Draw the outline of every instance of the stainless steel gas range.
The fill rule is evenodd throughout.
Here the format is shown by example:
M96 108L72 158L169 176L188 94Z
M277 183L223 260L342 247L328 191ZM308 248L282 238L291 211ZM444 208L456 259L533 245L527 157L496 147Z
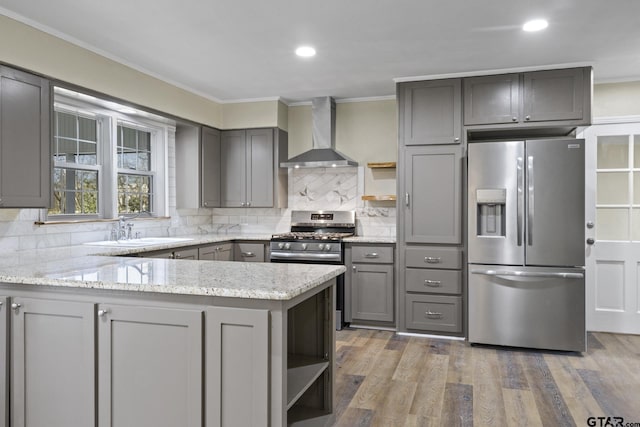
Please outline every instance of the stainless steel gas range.
M277 262L331 264L344 265L344 238L355 234L356 227L355 220L355 211L302 211L294 210L291 214L291 232L273 235L270 242L270 262ZM344 324L343 316L344 310L344 275L340 275L337 280L336 299L336 326L339 330Z

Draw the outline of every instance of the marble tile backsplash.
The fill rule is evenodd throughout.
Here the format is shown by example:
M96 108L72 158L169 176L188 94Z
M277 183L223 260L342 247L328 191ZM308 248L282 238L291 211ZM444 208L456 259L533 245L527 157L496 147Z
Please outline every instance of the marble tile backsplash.
M289 169L289 209L248 208L176 209L175 163L174 148L170 143L169 156L169 195L168 199L170 219L136 219L134 229L144 237L171 236L214 233L221 234L251 233L256 234L270 234L289 231L291 210L315 210L319 209L340 210L356 210L358 235L387 237L396 235L396 207L375 207L360 200L364 190L364 173L362 167L294 169ZM57 224L37 225L44 217L46 211L38 209L0 209L0 251L56 247L109 239L114 222L92 222L72 224Z

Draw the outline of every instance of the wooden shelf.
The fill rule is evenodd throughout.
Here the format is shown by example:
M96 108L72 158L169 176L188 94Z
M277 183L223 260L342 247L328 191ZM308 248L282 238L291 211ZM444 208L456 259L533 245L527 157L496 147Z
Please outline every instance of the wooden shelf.
M395 195L364 195L360 198L365 201L395 201L397 200L397 196Z
M329 361L320 358L293 354L288 354L287 385L287 410L291 407L314 382L329 366Z
M396 162L369 162L368 164L367 162L367 167L372 168L396 168Z

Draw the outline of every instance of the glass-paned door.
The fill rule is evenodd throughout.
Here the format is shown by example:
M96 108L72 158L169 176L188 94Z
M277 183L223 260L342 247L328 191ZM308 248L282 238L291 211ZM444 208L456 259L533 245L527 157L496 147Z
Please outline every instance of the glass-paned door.
M605 124L592 126L584 131L586 142L586 173L585 216L587 220L587 238L594 239L592 244L586 244L586 271L587 329L591 330L639 334L640 330L640 293L638 289L640 257L640 121L636 123Z

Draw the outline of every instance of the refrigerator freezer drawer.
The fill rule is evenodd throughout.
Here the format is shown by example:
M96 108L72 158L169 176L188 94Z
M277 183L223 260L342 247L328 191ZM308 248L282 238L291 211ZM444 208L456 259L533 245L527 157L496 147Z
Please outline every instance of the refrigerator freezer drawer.
M405 272L405 287L407 292L431 293L460 294L462 290L462 271L427 269L423 269L407 268Z
M526 268L469 265L469 342L507 346L582 352L586 350L585 309L585 290L584 271L580 269Z
M405 267L444 269L462 269L462 250L454 247L428 247L422 246L420 247L407 247L405 254Z
M407 294L405 298L406 307L405 311L406 315L406 328L424 331L430 331L454 333L458 333L462 332L462 297Z

